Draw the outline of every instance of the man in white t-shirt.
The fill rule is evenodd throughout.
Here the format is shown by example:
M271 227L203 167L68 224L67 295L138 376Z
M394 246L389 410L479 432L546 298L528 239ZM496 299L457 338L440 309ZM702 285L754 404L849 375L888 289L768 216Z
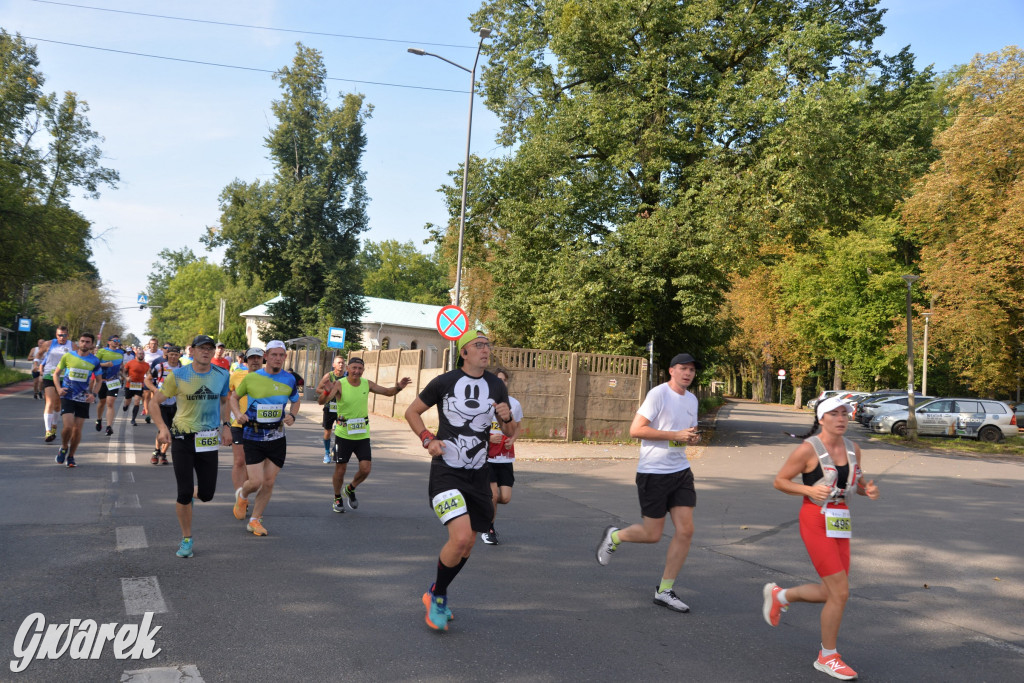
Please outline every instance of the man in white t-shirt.
M693 477L685 450L686 445L699 443L697 397L687 390L694 380L699 364L689 353L679 353L671 359L669 370L670 379L650 391L634 418L630 428L630 437L642 440L636 480L643 521L623 529L612 526L606 528L596 551L597 562L606 566L620 543L657 543L662 537L666 514L671 517L676 532L669 543L661 584L656 588L653 603L680 612L689 612L689 607L677 597L673 589L674 582L687 557L693 534L693 513L696 501Z

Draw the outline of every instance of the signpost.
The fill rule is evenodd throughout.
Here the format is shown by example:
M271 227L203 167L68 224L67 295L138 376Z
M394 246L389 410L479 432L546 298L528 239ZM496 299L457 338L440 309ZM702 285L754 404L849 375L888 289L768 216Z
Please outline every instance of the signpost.
M31 332L31 318L20 317L18 320L18 332Z
M448 305L441 308L436 319L436 328L443 338L453 343L450 351L449 370L453 370L455 366L455 351L454 344L466 331L468 327L468 317L464 310L454 305Z
M778 369L778 376L780 387L780 405L782 402L782 395L783 383L786 378L786 370L782 369Z
M144 294L145 293L140 293L137 298L137 305L144 306L148 304L148 295Z
M327 344L327 348L336 348L340 349L344 347L345 336L346 328L334 327L330 327L329 330Z

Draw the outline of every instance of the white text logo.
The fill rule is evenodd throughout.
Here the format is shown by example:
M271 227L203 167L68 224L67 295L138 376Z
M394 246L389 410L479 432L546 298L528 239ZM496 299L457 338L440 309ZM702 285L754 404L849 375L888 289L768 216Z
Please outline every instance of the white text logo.
M32 613L22 622L15 639L13 653L16 659L10 661L10 671L17 673L25 671L32 659L59 659L67 653L71 659L99 659L106 642L110 641L116 659L150 659L160 652L153 639L162 627L151 628L153 612L145 612L141 625L108 623L98 624L93 620L70 619L69 623L46 625L44 614Z

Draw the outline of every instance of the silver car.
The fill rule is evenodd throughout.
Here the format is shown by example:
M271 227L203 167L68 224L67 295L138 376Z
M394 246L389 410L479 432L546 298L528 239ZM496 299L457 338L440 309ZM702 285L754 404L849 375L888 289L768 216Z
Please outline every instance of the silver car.
M1016 436L1018 432L1016 417L1007 404L1001 401L972 398L939 398L915 409L918 435L958 436L996 443L1006 437ZM889 433L905 436L908 411L904 409L877 415L871 420L870 429L876 433Z

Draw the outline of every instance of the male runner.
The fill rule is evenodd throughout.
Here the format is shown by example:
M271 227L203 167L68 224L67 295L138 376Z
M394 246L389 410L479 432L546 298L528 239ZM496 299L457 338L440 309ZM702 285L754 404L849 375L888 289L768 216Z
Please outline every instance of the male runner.
M687 557L694 529L693 514L696 503L693 475L685 451L685 445L700 442L700 433L697 428L698 402L693 393L686 391L696 376L698 364L690 354L681 353L671 358L669 370L670 379L650 391L635 416L630 428L630 437L642 440L636 480L643 521L621 530L612 525L606 528L596 551L598 563L606 566L620 543L657 543L661 539L667 513L671 518L676 532L669 544L661 582L656 589L653 602L678 612L688 612L689 608L673 591L674 582Z
M227 371L211 365L215 342L206 335L198 335L193 342L195 356L192 364L174 370L165 377L163 387L155 391L151 401L152 413L158 430L160 443L170 443L175 477L177 485L176 514L183 535L176 556L184 558L193 557L192 519L193 515L193 494L206 503L213 498L216 487L218 460L218 444L230 444L230 433L227 429L229 378ZM171 426L164 422L159 405L170 397L180 398ZM222 422L225 426L218 440L218 428Z
M451 612L447 605L447 588L466 563L476 539L476 532L488 531L493 515L489 475L485 466L490 426L496 415L506 436L514 436L516 427L508 405L506 386L485 368L489 365L491 343L481 331L469 330L457 342L458 368L432 379L407 410L404 416L432 458L428 492L435 514L447 528L448 538L439 555L435 582L421 599L427 610L425 621L432 629L447 630ZM425 428L421 415L433 405L438 405L439 428L436 436Z
M34 399L37 400L43 398L42 371L40 348L47 340L39 339L36 346L31 349L27 358L32 362L32 369L31 374L33 379Z
M217 366L230 371L230 359L225 356L226 348L224 343L219 342L216 346L216 350L212 363Z
M293 376L283 369L287 354L284 342L272 339L267 345L265 353L266 368L247 374L229 398L231 410L243 427L243 441L247 478L235 494L234 516L242 520L248 507L248 495L256 493L252 514L245 529L257 536L266 536L268 532L262 525L262 516L269 501L278 475L286 459L286 442L284 426L293 425L300 408L300 396ZM249 396L247 408L244 412L239 405L239 398ZM285 409L290 401L290 411Z
M336 355L332 362L332 370L324 375L316 387L316 394L318 398L318 403L324 406L323 410L322 427L323 425L324 464L330 464L332 460L331 436L333 432L333 427L337 417L337 405L335 400L326 400L326 392L332 389L345 374L345 359L340 355Z
M230 429L232 437L232 446L233 462L231 475L233 487L235 491L244 484L247 478L245 458L243 444L243 427L238 421L238 414L232 413ZM264 350L257 347L252 347L246 351L243 357L246 364L244 368L231 373L229 388L234 393L244 377L250 372L255 372L261 369L264 363ZM239 406L242 413L247 409L248 397L239 399Z
M121 384L121 372L124 359L124 352L120 347L120 338L115 335L108 338L107 347L96 351L96 355L101 361L101 384L98 396L96 431L100 431L102 427L103 412L106 411L107 424L106 435L110 437L113 433L112 425L115 417L115 403Z
M333 460L336 464L332 479L335 496L333 506L335 512L343 513L346 509L355 510L358 506L355 490L370 474L372 462L369 434L368 397L371 392L379 395L394 396L408 385L411 379L405 376L393 387L386 388L362 377L365 368L363 358L354 357L349 360L347 377L330 383L330 387L317 399L320 404L337 403L337 423L335 429L335 443ZM353 479L344 489L344 502L342 496L342 491L347 465L353 453L357 456L358 470Z
M143 355L145 362L150 366L147 372L151 371L156 363L166 361L166 356L160 347L157 337L151 337L143 351ZM149 411L149 405L152 394L151 390L144 383L143 387L142 404L142 412L145 417L146 424L151 423L151 417Z
M122 407L122 412L127 412L130 403L132 406L132 415L130 425L137 426L136 419L140 409L140 403L143 399L145 390L145 379L151 368L149 363L143 360L144 352L137 352L135 358L122 364L127 378L125 397Z
M167 376L176 369L183 367L180 363L180 347L173 345L166 345L164 349L167 360L155 362L150 372L145 378L145 385L152 392L162 389ZM176 396L171 396L159 404L159 410L164 424L172 424L177 408L177 400ZM168 465L167 452L169 446L167 442L161 443L157 438L151 458L151 465Z
M185 348L185 353L180 359L180 363L184 366L189 365L193 362L192 355L192 348L190 345Z
M64 354L73 351L73 345L68 336L68 328L62 324L56 330L55 339L40 344L36 357L40 360L43 377L42 385L45 402L44 409L45 442L52 442L56 437L57 430L56 426L61 416L61 401L55 387L52 374Z
M89 415L89 405L95 401L100 377L93 372L99 367L101 361L92 352L96 337L91 333L85 332L80 335L77 352L71 351L63 355L53 373L53 382L56 393L61 397L61 413L62 419L61 446L55 459L58 464L66 464L67 468L77 467L74 456L81 438L82 424Z
M515 455L514 444L518 436L523 416L521 404L514 398L509 396L510 409L516 424L515 434L510 437L503 434L499 425L496 421L491 424L490 441L488 449L488 459L493 505L495 518L499 504L507 504L511 501L512 488L514 484L514 463ZM481 537L485 544L498 545L498 536L495 530L492 516L492 522L489 531L482 534ZM494 373L507 387L510 375L507 369L500 368Z

